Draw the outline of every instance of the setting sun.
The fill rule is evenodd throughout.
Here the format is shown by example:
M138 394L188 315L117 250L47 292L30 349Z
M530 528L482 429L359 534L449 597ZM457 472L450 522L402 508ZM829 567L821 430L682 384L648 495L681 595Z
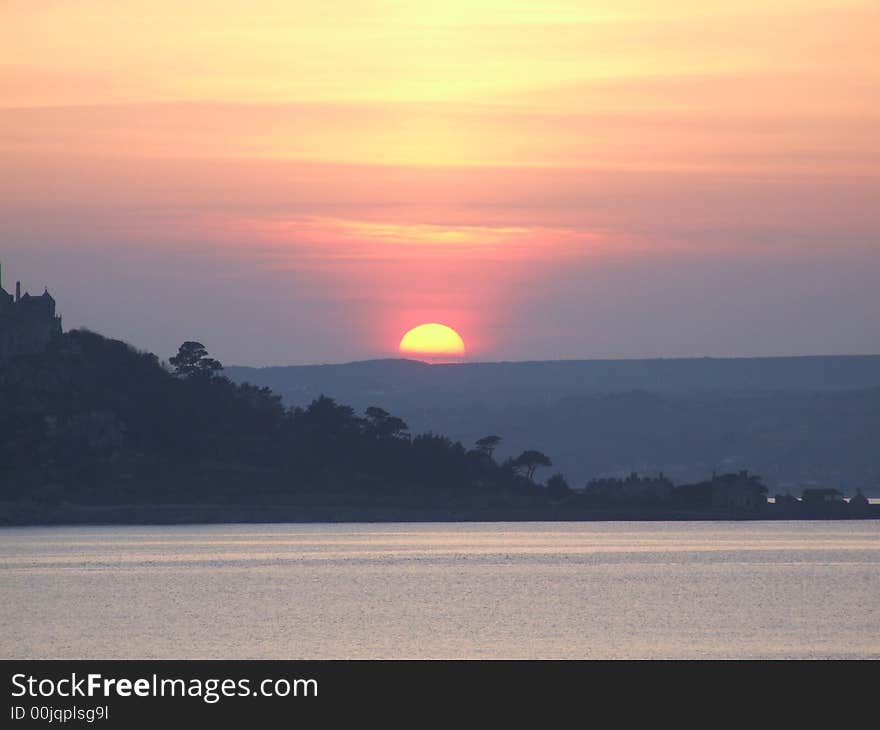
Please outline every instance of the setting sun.
M402 354L435 357L461 357L466 353L463 339L455 330L445 325L437 323L426 323L413 328L406 332L400 341L399 350Z

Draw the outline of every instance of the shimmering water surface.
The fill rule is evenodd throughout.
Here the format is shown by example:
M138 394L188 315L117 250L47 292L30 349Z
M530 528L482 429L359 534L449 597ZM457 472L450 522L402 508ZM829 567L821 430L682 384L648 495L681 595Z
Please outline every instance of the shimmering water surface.
M34 528L0 529L0 658L613 658L880 657L880 522L377 524Z

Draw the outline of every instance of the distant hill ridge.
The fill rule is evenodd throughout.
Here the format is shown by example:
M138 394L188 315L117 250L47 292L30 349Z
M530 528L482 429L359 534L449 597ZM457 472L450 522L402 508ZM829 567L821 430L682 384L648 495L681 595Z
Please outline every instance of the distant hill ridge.
M497 454L505 458L531 446L553 455L554 463L575 485L595 476L624 476L631 471L666 474L678 481L691 481L715 470L722 473L746 467L762 475L771 486L797 491L804 484L859 487L880 495L880 355L740 358L704 358L431 364L408 360L376 360L343 364L255 368L227 367L225 373L233 380L272 388L289 405L305 405L322 393L361 409L375 404L403 418L415 433L430 430L469 444L488 434L504 435Z
M516 400L544 400L547 396L562 397L581 394L639 390L662 392L720 391L845 390L880 387L880 355L737 358L696 358L490 362L431 364L413 360L395 359L372 360L338 364L278 366L257 368L232 366L226 368L226 374L233 379L271 387L290 400L307 399L313 394L327 391L356 397L373 393L403 394L409 391L448 391L452 397L480 400L514 396Z

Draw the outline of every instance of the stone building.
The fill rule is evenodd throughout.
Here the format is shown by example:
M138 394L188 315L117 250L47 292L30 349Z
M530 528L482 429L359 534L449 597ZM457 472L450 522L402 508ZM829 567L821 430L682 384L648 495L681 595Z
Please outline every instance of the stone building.
M767 489L761 482L759 477L750 474L745 469L739 472L721 475L714 475L710 484L712 505L716 507L731 508L742 510L755 510L767 505Z
M46 289L40 296L33 296L26 292L22 296L20 282L16 283L15 295L10 294L3 288L2 277L2 268L0 268L0 363L18 355L35 353L44 351L51 341L62 333L61 317L55 315L56 302Z

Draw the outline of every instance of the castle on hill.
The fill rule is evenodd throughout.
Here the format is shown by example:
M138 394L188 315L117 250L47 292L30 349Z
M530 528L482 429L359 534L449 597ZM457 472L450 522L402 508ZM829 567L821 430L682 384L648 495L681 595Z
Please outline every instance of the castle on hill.
M16 283L15 296L5 291L2 282L2 268L0 268L0 363L18 355L36 353L44 351L51 341L62 334L61 317L55 314L56 302L46 289L40 296L33 296L26 292L22 296L20 282Z

